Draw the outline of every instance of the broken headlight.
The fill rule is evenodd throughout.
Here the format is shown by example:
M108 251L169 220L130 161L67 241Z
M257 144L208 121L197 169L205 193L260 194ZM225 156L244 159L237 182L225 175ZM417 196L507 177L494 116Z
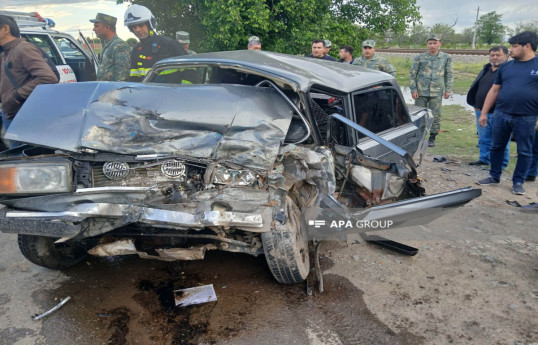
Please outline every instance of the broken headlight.
M238 185L245 186L252 185L256 182L257 178L253 172L246 170L236 170L230 169L220 166L215 169L213 176L212 182L216 184Z
M70 192L72 187L71 166L70 162L54 162L10 164L0 165L0 194L28 194L49 193Z

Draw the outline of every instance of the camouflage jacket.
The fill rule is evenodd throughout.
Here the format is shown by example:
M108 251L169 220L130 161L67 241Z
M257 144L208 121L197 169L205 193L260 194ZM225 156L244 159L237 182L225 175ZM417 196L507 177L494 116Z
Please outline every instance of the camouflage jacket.
M97 75L97 80L104 81L124 81L129 78L130 60L130 56L131 50L130 46L116 35L106 42L99 56L99 65Z
M410 72L410 82L409 86L411 92L418 92L419 96L434 97L443 95L443 92L451 92L453 83L453 69L451 56L443 52L439 52L438 55L431 56L428 51L415 56Z
M363 56L354 59L352 65L356 65L370 69L378 70L383 72L388 73L395 77L396 75L396 71L393 65L390 64L385 58L378 56L374 53L373 58L368 59Z
M189 49L188 51L187 49L187 54L185 54L189 56L191 55L195 55L198 53L194 51Z

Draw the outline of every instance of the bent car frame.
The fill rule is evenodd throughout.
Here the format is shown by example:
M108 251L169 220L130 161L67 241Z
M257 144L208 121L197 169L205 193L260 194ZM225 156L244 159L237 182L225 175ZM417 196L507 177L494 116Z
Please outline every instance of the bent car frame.
M347 65L288 55L257 51L234 51L165 59L157 63L142 83L98 82L39 86L27 101L9 128L6 137L27 144L0 154L0 231L19 234L20 250L32 263L58 270L76 264L88 255L107 256L131 254L162 260L201 260L208 249L265 255L271 273L279 283L297 283L305 280L310 270L308 243L342 235L347 229L324 226L317 220L329 219L347 222L388 220L396 226L423 223L443 214L445 210L465 203L482 194L480 189L467 188L428 196L420 184L413 158L423 155L426 134L433 119L427 109L406 106L395 79L387 74Z

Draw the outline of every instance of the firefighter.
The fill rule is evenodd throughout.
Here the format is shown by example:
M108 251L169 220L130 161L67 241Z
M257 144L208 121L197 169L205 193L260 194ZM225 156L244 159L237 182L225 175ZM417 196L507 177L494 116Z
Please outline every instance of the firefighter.
M156 20L150 10L144 6L133 4L125 11L124 23L135 36L141 41L133 47L130 59L130 74L129 81L141 82L145 76L156 62L165 58L176 56L186 55L187 53L178 42L170 38L158 35L156 32Z

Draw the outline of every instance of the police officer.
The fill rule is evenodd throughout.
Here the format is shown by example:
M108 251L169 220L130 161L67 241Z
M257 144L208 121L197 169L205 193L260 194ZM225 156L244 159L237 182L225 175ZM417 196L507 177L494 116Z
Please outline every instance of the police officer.
M360 66L365 68L370 69L378 70L383 72L388 73L395 77L396 75L396 70L385 58L375 55L375 41L370 39L362 42L362 55L354 60L352 64Z
M185 31L177 31L176 34L176 39L178 42L187 53L187 55L193 55L198 54L194 51L189 49L190 43L189 33Z
M453 69L451 56L439 50L442 44L441 39L437 34L430 34L427 40L427 45L428 51L415 56L414 61L410 70L410 89L412 97L415 101L415 105L430 108L434 116L434 121L430 131L430 136L428 142L428 146L434 146L436 137L440 128L441 116L442 98L448 99L450 95L453 83Z
M141 82L145 76L156 62L165 58L176 56L186 55L187 53L177 41L156 34L156 19L148 8L133 3L126 11L124 21L125 26L139 38L140 42L135 45L131 53L130 62L130 81Z
M116 35L116 26L117 18L98 12L95 19L90 20L94 25L93 31L95 32L96 36L105 42L102 50L99 56L99 67L97 73L97 80L104 81L126 81L129 77L129 62L131 50L130 46Z

